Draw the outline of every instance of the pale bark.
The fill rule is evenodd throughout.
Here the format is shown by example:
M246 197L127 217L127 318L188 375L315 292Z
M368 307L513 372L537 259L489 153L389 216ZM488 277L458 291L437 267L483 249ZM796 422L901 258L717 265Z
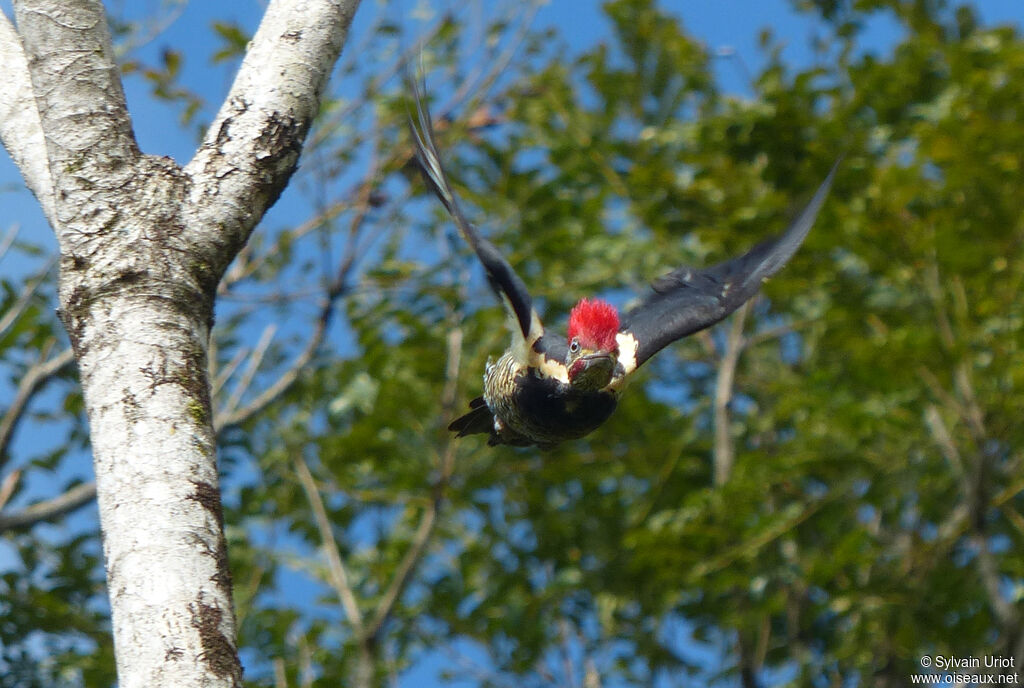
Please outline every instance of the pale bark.
M21 41L7 17L0 11L0 63L5 66L4 78L0 79L0 140L21 172L27 186L39 201L46 217L53 223L54 213L53 187L46 156L44 136Z
M194 159L183 169L167 158L143 155L134 138L102 4L97 0L15 0L16 36L6 18L0 19L0 54L6 65L0 89L0 136L55 229L60 247L60 311L78 363L90 427L119 679L121 688L160 686L241 686L241 676L223 530L208 379L207 349L216 283L291 176L331 68L339 54L358 0L272 0L229 96Z

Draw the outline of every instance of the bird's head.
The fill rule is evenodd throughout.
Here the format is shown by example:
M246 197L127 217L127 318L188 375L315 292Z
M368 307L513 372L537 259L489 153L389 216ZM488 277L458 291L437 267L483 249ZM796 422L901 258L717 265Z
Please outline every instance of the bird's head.
M615 307L600 299L582 299L571 309L568 330L568 352L566 362L570 384L575 388L586 391L602 389L610 382L615 368L618 349L616 338L619 328L619 317Z

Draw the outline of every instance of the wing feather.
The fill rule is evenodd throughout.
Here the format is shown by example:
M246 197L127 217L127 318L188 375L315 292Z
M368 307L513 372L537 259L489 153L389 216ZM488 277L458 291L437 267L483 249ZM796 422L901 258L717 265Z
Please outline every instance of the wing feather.
M764 280L779 271L795 253L809 232L827 196L839 163L837 162L805 208L781 236L761 243L745 254L704 269L681 267L652 282L653 292L625 315L619 338L635 346L635 355L623 362L624 374L628 374L670 343L719 322L756 294Z
M533 309L531 297L525 285L496 247L488 240L480 235L465 217L442 166L436 143L431 117L415 80L408 79L415 105L416 117L409 116L409 125L415 145L415 152L426 183L448 211L460 233L474 251L484 267L491 287L511 310L527 348L531 346L542 333L540 321Z

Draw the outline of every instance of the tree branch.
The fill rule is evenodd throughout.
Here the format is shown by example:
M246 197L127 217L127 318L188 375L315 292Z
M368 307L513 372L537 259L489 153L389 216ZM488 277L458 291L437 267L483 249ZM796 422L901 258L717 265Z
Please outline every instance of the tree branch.
M1021 620L1016 607L1003 595L997 563L989 547L984 519L979 516L993 505L988 504L982 489L982 481L985 457L980 455L975 461L974 471L978 476L968 476L961 454L935 406L931 404L926 410L925 419L935 441L954 471L955 477L962 485L964 503L955 508L953 518L967 524L973 532L969 539L976 551L975 564L990 607L1003 632L1008 636L1020 630ZM968 397L967 402L975 407L978 420L981 415L968 381L965 382L967 390L960 390L961 394ZM979 419L977 427L971 429L975 432L984 431ZM964 420L971 425L971 413ZM941 536L945 529L940 529Z
M28 306L35 295L40 285L45 281L47 276L55 261L51 260L44 270L35 278L31 279L19 295L17 300L11 308L0 317L0 337L12 326L22 314Z
M221 273L247 239L255 223L275 200L294 170L309 127L319 108L320 96L343 45L359 0L272 0L251 43L226 100L216 116L194 158L185 166L185 172L193 181L187 201L195 217L187 224L194 229L195 239L206 245L217 259L216 270ZM278 87L267 88L267 74L274 74Z
M12 224L10 228L5 232L2 238L0 238L0 260L3 259L13 244L19 230L18 224ZM2 12L0 12L0 21L1 23L4 19ZM0 127L2 127L2 121L0 121ZM2 95L2 91L0 91L0 95Z
M584 661L584 688L602 688L601 676L593 659L588 655Z
M767 341L780 338L788 334L796 332L805 327L810 325L815 321L805 320L768 328L762 331L753 333L745 338L743 344L744 349L753 347Z
M20 480L22 472L20 470L16 470L6 476L0 484L0 513L4 508L14 493Z
M947 461L956 474L957 479L963 479L965 472L964 463L956 446L936 406L931 404L925 410L925 421L930 430L933 437Z
M105 11L100 0L14 0L15 17L23 45L42 134L45 131L46 155L53 186L52 196L63 194L63 201L48 215L63 245L66 239L75 239L66 232L88 232L96 227L96 202L90 197L98 183L102 189L129 180L135 172L133 164L139 156L113 51ZM44 180L32 179L37 197ZM31 133L36 125L28 118ZM116 213L114 209L104 208L107 213Z
M572 657L569 634L569 624L565 617L561 617L557 622L558 630L558 651L561 660L562 680L562 684L568 688L576 688L577 684L576 677L576 673Z
M69 513L92 501L96 495L96 487L94 481L77 485L58 497L36 503L14 513L0 513L0 532L29 527L43 521L49 521Z
M321 548L327 560L332 586L338 594L343 610L357 637L361 640L366 637L363 616L359 608L347 571L341 558L325 507L314 479L302 455L297 455L294 461L296 472L305 492L316 521L321 541Z
M722 485L726 483L731 473L735 457L735 447L730 434L730 414L728 405L732 397L732 389L740 354L744 346L743 335L744 326L751 302L747 302L738 309L733 317L723 353L717 369L714 399L714 485Z
M276 326L272 323L266 326L251 355L242 376L227 403L228 414L232 413L237 409L242 397L248 389L263 359L276 331Z
M288 688L286 673L285 663L283 659L279 657L273 659L274 684L275 688Z
M367 629L368 637L376 638L408 584L427 550L444 498L444 492L450 480L454 464L455 448L450 436L446 434L445 446L439 462L440 474L433 490L433 498L426 508L413 539L388 587L377 606L372 620ZM442 404L441 418L449 417L454 403L460 366L463 336L462 329L457 327L449 331L445 383L441 396Z
M42 388L44 384L73 361L73 353L70 349L66 349L50 360L37 363L28 370L20 381L13 400L11 404L0 418L0 467L6 464L8 457L8 449L16 428L28 405L36 393Z
M423 555L432 535L439 509L439 502L435 501L430 504L425 511L408 550L403 557L389 585L376 608L371 621L366 630L368 638L376 638L393 610L394 606L407 586L416 567Z
M235 404L230 404L227 410L217 413L214 424L218 433L242 423L263 410L284 394L313 359L328 330L337 299L345 292L345 286L329 289L323 300L315 328L303 350L275 382L241 408L234 408ZM354 263L354 259L344 263L340 272L339 281L335 285L345 285L349 273Z
M369 173L361 186L355 213L349 226L347 244L336 273L326 288L315 328L305 348L275 382L241 409L237 408L238 399L233 396L226 410L218 413L214 423L219 432L242 423L263 410L283 394L297 380L299 375L311 362L327 333L337 301L349 290L351 274L354 269L359 252L357 246L369 210L373 186L370 182L376 175L379 169L379 161L374 157Z
M29 72L27 59L20 39L6 15L0 10L0 64L4 64L4 78L0 80L0 140L21 173L26 185L36 197L51 225L55 221L53 183L48 164L45 140Z
M977 568L984 589L993 613L1004 632L1008 632L1020 626L1017 613L1013 605L1003 595L998 569L984 533L977 533L971 540L976 550Z

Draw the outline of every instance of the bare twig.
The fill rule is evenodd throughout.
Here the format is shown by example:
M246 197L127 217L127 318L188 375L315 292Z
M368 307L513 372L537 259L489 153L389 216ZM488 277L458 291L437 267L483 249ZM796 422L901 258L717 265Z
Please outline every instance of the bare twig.
M1000 576L993 556L989 548L986 536L980 533L971 538L977 553L977 568L992 611L1004 631L1008 631L1019 627L1019 618L1013 605L1006 599L1001 589Z
M735 373L743 346L743 331L746 318L749 311L749 301L737 310L734 315L717 372L714 399L714 425L715 429L714 450L714 483L719 486L726 483L731 473L735 458L735 447L730 434L730 414L728 405L731 400Z
M334 301L330 298L325 298L316 326L305 348L294 360L287 370L282 373L275 382L241 408L226 412L218 413L215 422L218 433L226 429L240 424L262 411L282 395L298 378L301 373L312 360L325 336L333 313Z
M932 302L936 314L937 330L944 348L949 351L955 347L955 337L945 305L945 300L942 293L941 282L938 267L938 261L933 244L930 258L924 272L926 290ZM930 232L934 241L934 227L929 227Z
M955 352L956 338L946 304L946 300L941 284L937 254L934 241L934 227L928 226L932 241L930 258L924 272L926 290L935 310L940 340L947 352ZM983 413L977 401L970 378L970 373L967 363L962 360L954 368L953 380L954 386L964 403L957 406L980 447L987 433L984 426ZM953 287L954 304L961 319L967 318L967 302L962 283L957 277L952 280Z
M411 578L411 576L422 557L433 531L438 513L438 507L436 502L430 504L424 512L411 544L402 559L388 587L376 608L371 621L366 630L369 637L374 638L378 635Z
M273 661L275 688L288 688L285 664L283 658L277 657Z
M217 293L218 297L228 296L234 285L248 278L258 271L267 261L272 256L277 256L278 243L273 243L261 255L253 256L255 249L255 242L251 241L245 245L231 265L219 284ZM305 236L354 206L356 202L348 198L344 198L329 205L287 233L288 239L293 242Z
M15 470L4 478L0 486L0 513L13 495L18 484L22 473L20 470Z
M967 412L963 405L945 389L935 374L928 368L922 365L918 369L919 376L932 393L951 411L961 418L966 417Z
M929 405L925 412L925 420L938 446L958 477L962 478L965 473L964 463L956 446L939 412L938 408L934 405Z
M95 483L91 482L78 485L70 489L60 496L33 504L17 512L5 514L0 513L0 532L29 527L39 522L52 520L71 512L88 503L94 499L96 494Z
M20 227L16 224L12 224L0 240L0 260L2 260L12 245L16 237Z
M966 504L959 504L951 513L949 517L938 527L936 541L938 547L947 547L969 531L970 525L970 519L971 513ZM988 504L986 508L1001 508L1008 502L1024 492L1024 479L1019 479L997 493Z
M835 490L820 499L807 503L800 512L791 516L778 520L747 540L735 545L716 557L703 561L691 569L690 574L692 580L699 580L705 576L721 570L742 557L750 557L757 553L763 547L779 538L814 515L822 507L835 501L844 495L842 490Z
M243 374L226 405L229 415L237 409L242 397L250 386L256 374L276 331L276 326L272 323L266 326L254 350L247 363Z
M365 637L364 619L359 607L346 569L340 555L339 551L324 504L314 479L302 455L296 455L294 462L297 474L305 492L316 521L321 541L321 548L327 560L332 586L338 595L344 612L357 637L361 638Z
M158 15L142 23L143 29L139 33L131 35L128 40L115 46L116 54L121 59L153 42L158 38L172 25L177 21L184 11L188 4L187 0L174 0L174 2L164 4L160 9L166 9L168 4L171 8L162 16Z
M401 163L412 158L412 147L406 149L395 149L387 159L381 160L375 156L369 171L360 185L357 199L354 203L347 200L329 206L317 216L295 230L292 237L307 233L346 208L355 207L355 213L350 224L349 242L337 276L328 288L316 327L305 348L275 382L241 409L229 403L223 411L217 413L215 424L220 431L244 422L270 405L294 383L303 369L309 364L326 334L337 298L349 290L348 279L355 262L359 235L371 206L371 198L376 186L374 180L382 167ZM220 293L224 293L234 281L238 281L255 271L264 259L236 262L220 286ZM509 57L507 50L502 61L496 62L478 85L478 90L489 87ZM454 108L460 100L470 95L468 85L463 85L446 109ZM400 61L395 67L396 72L401 65Z
M18 385L14 399L11 404L0 418L0 467L6 464L8 457L8 448L15 430L27 407L32 399L50 379L60 372L73 361L73 352L69 348L51 359L34 364L24 375Z
M386 68L377 72L375 77L366 89L366 95L370 97L380 91L381 87L405 68L406 64L421 51L423 45L429 42L446 25L446 17L443 18L421 33L416 43L407 47L398 54L395 60ZM318 124L317 130L307 144L307 149L314 149L323 143L330 135L336 131L339 124L348 120L354 111L364 104L364 100L358 100L330 115ZM355 56L361 54L355 50L348 50L346 56Z
M315 673L312 666L313 662L312 653L307 637L304 633L300 638L298 643L299 659L299 664L300 688L311 688L315 677Z
M751 650L742 630L737 631L737 653L739 656L739 670L742 688L760 688L760 684L757 678L757 674L759 669L751 655Z
M360 189L356 212L350 224L346 248L333 280L326 286L316 325L305 348L275 382L241 408L234 408L229 406L229 410L218 413L215 422L218 432L241 423L259 413L281 396L295 381L312 360L326 335L333 316L337 300L348 291L351 274L355 266L358 255L358 243L371 202L371 196L374 186L372 182L380 168L380 161L375 157Z
M475 75L467 76L452 96L446 108L439 108L439 112L443 113L455 107L459 103L475 94L481 94L486 95L497 79L509 65L517 50L528 33L535 17L540 8L545 3L533 0L520 19L520 25L512 39L508 43L500 54L484 60L479 60L475 63L480 67ZM482 68L487 65L486 71Z
M1024 535L1024 517L1015 509L1011 505L1005 504L1000 507L1000 510L1007 519L1014 527L1020 535Z
M432 535L444 498L444 492L452 475L455 451L454 443L447 439L439 461L440 474L433 490L433 498L424 511L414 537L386 591L379 602L367 631L370 638L375 638L390 615L423 557ZM448 418L454 405L461 358L463 336L461 328L456 327L449 332L444 387L442 391L442 418Z
M986 494L990 459L987 453L987 434L983 412L976 396L968 362L962 358L953 367L952 382L956 397L946 391L930 371L922 368L922 377L934 394L956 413L969 432L976 451L968 453L969 463L964 461L959 450L936 408L930 405L926 411L926 421L941 451L953 468L962 486L964 504L954 511L954 518L973 534L969 538L977 553L974 561L992 612L1006 636L1021 632L1021 616L1017 608L1003 594L996 560L989 549L985 513L991 506ZM955 353L956 337L948 312L939 274L938 262L933 242L931 259L925 269L925 287L935 309L940 340L945 350L950 353ZM967 318L967 300L961 281L953 279L954 306L961 321ZM1015 653L1023 647L1009 649Z
M224 368L214 374L211 370L211 397L216 397L225 384L231 377L247 356L247 350L244 348L239 348L235 355ZM216 345L211 337L211 361L215 359L213 348Z
M30 280L11 308L0 317L0 336L14 324L27 308L39 287L45 280L50 271L56 263L56 257L50 259L46 266L34 279Z
M602 688L602 684L600 674L594 661L589 655L584 660L584 677L583 688Z
M960 395L964 401L965 420L979 446L983 444L987 436L984 420L984 415L977 400L966 361L961 360L955 368L953 377L954 387Z
M953 510L949 519L938 529L941 541L950 542L960 537L964 529L972 531L970 540L976 551L975 564L992 612L1005 634L1010 635L1020 630L1021 619L1017 609L1002 593L997 563L989 548L984 519L978 516L992 506L996 506L1016 492L1005 490L989 505L982 489L982 482L985 458L981 456L974 460L973 476L967 476L967 468L959 450L945 425L937 408L933 404L926 409L925 419L938 446L949 463L962 486L963 502Z
M761 620L761 623L758 630L758 641L755 649L754 660L755 666L759 669L764 666L771 639L771 619L769 615L764 615Z
M788 334L796 332L805 327L810 325L815 321L805 320L769 328L759 332L753 333L743 339L743 348L746 349L768 341L780 338Z
M577 683L575 676L575 669L571 653L568 621L563 617L558 620L559 638L559 643L558 648L561 659L563 679L561 684L569 688L574 688Z

